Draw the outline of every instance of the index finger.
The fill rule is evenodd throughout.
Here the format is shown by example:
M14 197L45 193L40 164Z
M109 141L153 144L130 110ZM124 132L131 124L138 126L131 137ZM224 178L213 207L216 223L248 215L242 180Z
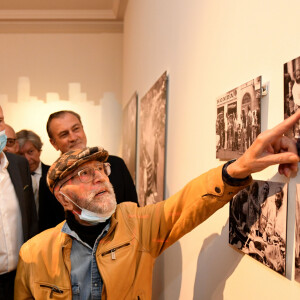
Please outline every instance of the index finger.
M274 137L276 137L276 138L281 136L289 130L300 118L300 110L297 111L297 112L274 127L270 130L270 134Z

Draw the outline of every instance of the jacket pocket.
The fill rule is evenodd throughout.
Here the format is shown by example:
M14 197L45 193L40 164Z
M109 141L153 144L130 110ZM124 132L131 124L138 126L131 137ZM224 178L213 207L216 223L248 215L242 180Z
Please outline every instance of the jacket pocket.
M44 300L49 299L54 299L52 300L59 299L71 299L71 295L70 290L65 288L59 287L51 283L43 282L36 282L35 285L34 294L34 298L37 299L42 299Z
M111 255L111 258L112 260L116 260L117 258L117 254L122 250L129 246L130 246L130 242L128 242L124 244L111 249L102 253L101 256L104 257L104 256Z

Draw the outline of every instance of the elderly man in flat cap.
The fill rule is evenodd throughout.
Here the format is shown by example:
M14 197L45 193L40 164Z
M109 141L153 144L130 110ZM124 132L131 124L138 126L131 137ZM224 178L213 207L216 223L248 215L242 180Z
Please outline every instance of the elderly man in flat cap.
M260 171L271 165L279 163L279 173L289 176L297 171L299 158L295 142L282 135L300 119L300 111L273 128L261 134L241 158L211 170L188 183L183 189L165 201L142 207L130 202L117 204L112 186L109 181L110 168L106 161L108 154L103 148L97 147L72 150L62 155L50 168L47 177L49 187L68 214L66 220L55 227L39 234L23 245L21 249L15 284L15 299L138 299L151 299L152 273L155 259L167 248L206 219L229 201L239 191L251 183L251 173Z

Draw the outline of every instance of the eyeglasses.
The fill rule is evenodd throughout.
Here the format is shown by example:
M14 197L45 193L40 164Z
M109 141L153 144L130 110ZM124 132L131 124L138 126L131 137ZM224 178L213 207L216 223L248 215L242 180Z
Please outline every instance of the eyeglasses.
M103 163L95 167L87 167L79 171L75 176L78 175L81 182L84 183L88 183L92 181L95 177L95 170L99 171L103 177L104 175L109 176L111 173L111 168L109 163Z
M7 147L11 147L15 145L16 139L12 138L7 138L7 142L6 145Z

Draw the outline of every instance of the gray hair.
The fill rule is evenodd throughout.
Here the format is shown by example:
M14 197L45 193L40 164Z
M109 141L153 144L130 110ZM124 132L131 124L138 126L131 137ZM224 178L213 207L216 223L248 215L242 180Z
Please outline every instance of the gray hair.
M22 130L18 132L17 131L16 136L19 145L21 149L27 141L30 141L38 151L41 151L43 143L38 135L32 131L28 130Z

